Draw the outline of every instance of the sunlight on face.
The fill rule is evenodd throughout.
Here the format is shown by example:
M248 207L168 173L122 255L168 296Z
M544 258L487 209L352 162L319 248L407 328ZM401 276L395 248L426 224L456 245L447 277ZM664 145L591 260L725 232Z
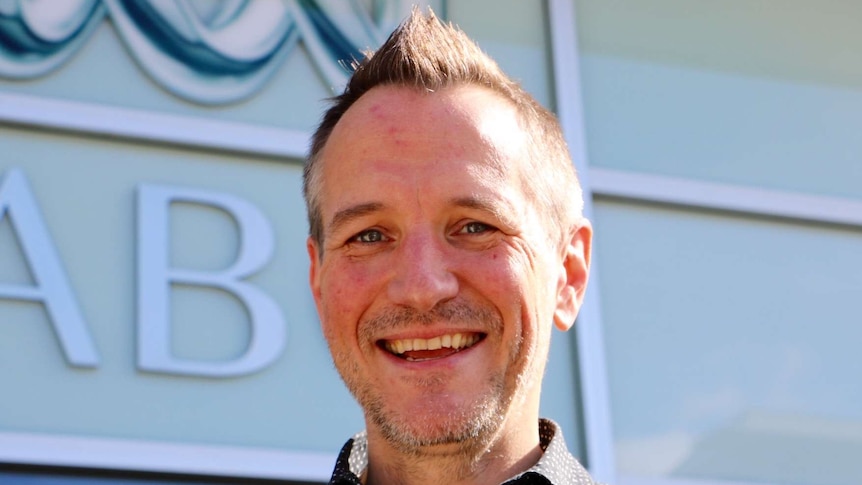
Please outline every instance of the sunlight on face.
M547 354L556 298L557 251L553 250L540 216L523 189L525 140L513 108L492 92L476 87L461 87L430 93L399 87L377 87L358 100L338 123L321 155L322 177L323 248L309 240L312 290L337 369L365 411L370 436L379 435L395 446L418 451L432 445L485 446L502 433L520 432L505 428L526 421L515 415L537 416L541 375ZM535 419L526 420L535 434Z

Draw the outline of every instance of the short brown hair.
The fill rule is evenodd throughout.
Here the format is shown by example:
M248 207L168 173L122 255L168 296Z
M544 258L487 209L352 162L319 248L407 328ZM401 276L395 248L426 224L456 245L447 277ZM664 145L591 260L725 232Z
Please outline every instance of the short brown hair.
M542 106L516 82L509 78L489 56L460 29L440 21L430 9L424 14L414 7L412 14L394 31L380 48L352 66L354 71L343 93L333 99L333 105L324 115L319 126L313 135L303 177L303 192L307 207L310 236L322 247L323 233L320 205L321 180L320 155L338 121L361 96L377 86L390 85L409 87L431 92L450 87L468 85L485 87L499 94L515 107L524 130L529 136L529 175L524 182L527 192L556 228L554 236L562 238L581 213L583 205L582 194L559 124L555 116Z

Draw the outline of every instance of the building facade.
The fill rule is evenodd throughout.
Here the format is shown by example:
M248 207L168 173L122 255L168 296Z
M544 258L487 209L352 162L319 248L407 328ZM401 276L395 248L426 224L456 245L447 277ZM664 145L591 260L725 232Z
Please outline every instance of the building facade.
M0 483L325 483L341 443L362 426L361 414L333 370L307 285L305 210L300 193L302 156L326 102L347 78L340 62L380 43L412 6L410 1L205 2L200 0L0 2L0 390ZM623 485L836 485L862 482L862 359L856 350L862 339L855 299L862 294L862 153L856 127L862 124L862 63L857 61L862 7L850 2L760 1L436 0L423 2L460 26L545 105L560 117L587 194L587 210L596 230L594 269L586 303L574 331L555 335L543 396L543 413L558 419L576 453L600 481Z

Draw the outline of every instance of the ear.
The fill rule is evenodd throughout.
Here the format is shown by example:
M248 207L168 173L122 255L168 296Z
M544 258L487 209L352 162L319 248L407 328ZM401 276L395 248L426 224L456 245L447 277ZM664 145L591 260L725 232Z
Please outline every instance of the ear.
M309 282L311 291L316 303L319 305L320 299L320 285L319 276L320 254L320 249L316 241L312 237L308 237L306 244L310 263L309 276Z
M554 316L555 327L563 331L568 330L573 324L581 307L589 275L591 252L592 228L590 222L586 219L582 219L570 234L562 249L562 258L557 290L557 304Z

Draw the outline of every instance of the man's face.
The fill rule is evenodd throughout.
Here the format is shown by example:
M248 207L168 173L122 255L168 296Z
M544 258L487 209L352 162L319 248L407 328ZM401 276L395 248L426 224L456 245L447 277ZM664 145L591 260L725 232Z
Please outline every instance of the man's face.
M365 412L369 433L405 447L483 442L521 431L515 429L527 416L535 433L540 383L549 344L552 321L567 329L578 306L571 296L572 265L571 246L552 239L543 215L524 192L526 143L513 108L494 92L476 87L451 88L431 93L400 87L378 87L363 95L339 121L321 155L322 182L320 196L323 233L322 248L309 239L312 291L336 367ZM589 226L580 233L582 266L589 257ZM586 267L577 278L585 285Z

